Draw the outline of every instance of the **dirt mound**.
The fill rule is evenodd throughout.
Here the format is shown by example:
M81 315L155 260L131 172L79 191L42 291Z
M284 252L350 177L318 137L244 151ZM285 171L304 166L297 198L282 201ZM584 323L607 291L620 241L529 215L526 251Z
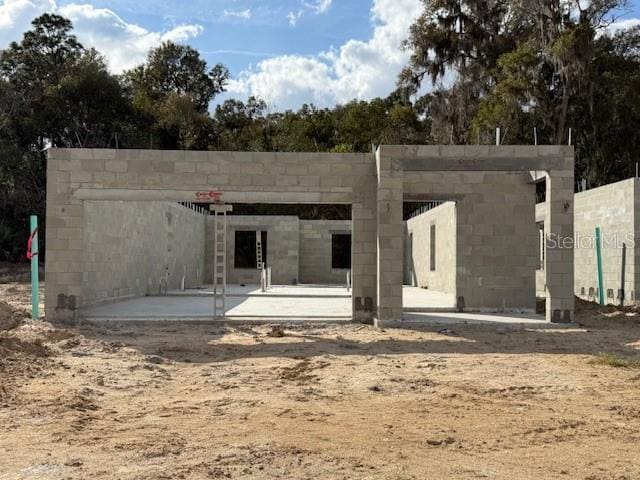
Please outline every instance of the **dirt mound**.
M20 317L20 324L10 330L0 331L0 406L4 403L13 403L17 386L26 378L32 378L42 375L52 363L50 357L79 343L80 341L77 335L67 330L57 329L47 322L30 320Z
M39 338L33 339L26 339L15 336L0 336L0 355L24 354L28 356L45 357L50 356L50 350Z
M601 305L595 302L586 301L577 297L575 299L575 316L576 322L586 326L595 327L618 326L623 325L634 326L640 326L640 306L627 306Z
M54 354L56 350L63 349L70 343L75 346L78 342L69 342L77 339L77 335L69 330L55 328L50 323L39 321L27 321L23 319L19 326L7 331L0 332L0 360L3 356L12 355L19 355L23 354L31 356L46 357Z
M0 332L10 330L16 328L22 324L24 320L25 316L24 312L16 309L4 301L0 301Z

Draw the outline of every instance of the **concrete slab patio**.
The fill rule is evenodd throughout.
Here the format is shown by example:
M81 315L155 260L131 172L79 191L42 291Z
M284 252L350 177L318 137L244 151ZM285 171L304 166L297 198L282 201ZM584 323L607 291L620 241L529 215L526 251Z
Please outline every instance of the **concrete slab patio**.
M300 318L326 320L351 320L351 300L349 296L318 298L301 297L296 298L281 296L228 296L226 317L232 318L237 317L292 320ZM211 320L213 316L213 297L205 295L193 296L175 296L139 297L97 306L82 308L81 313L86 319L119 320Z
M226 320L250 320L254 322L324 321L337 321L346 322L351 320L351 297L345 287L316 285L275 286L265 293L256 285L228 285ZM162 321L213 321L213 299L211 287L204 288L169 292L168 296L156 296L140 297L83 308L80 312L84 318L96 321L117 320L143 321L147 320ZM451 306L452 296L435 291L404 285L403 294L405 305L403 320L406 326L451 325L455 324L524 325L542 327L550 325L543 316L530 313L456 313Z
M560 326L566 327L573 326L573 324L565 323L560 324L547 321L544 315L532 313L478 313L464 312L460 313L456 312L413 312L413 313L403 313L403 325L407 328L414 326L447 325L466 324L496 326L525 326L528 328L556 328Z
M226 293L228 297L239 296L252 296L301 297L317 298L336 297L351 297L350 292L344 286L336 285L274 285L268 290L263 292L259 285L228 285L226 287ZM181 290L170 290L167 295L180 296L209 296L213 295L213 287L205 285L201 288L196 288Z
M402 290L403 296L403 312L454 311L455 307L455 295L444 293L439 291L404 285Z

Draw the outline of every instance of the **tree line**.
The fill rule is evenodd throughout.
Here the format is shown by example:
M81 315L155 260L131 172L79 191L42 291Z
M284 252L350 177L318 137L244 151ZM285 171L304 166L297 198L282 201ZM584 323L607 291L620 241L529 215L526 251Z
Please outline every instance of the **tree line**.
M572 128L576 154L576 177L587 179L591 187L625 178L633 173L638 157L640 114L640 28L607 35L606 27L610 13L621 6L614 0L596 0L583 9L580 4L554 0L425 0L424 12L414 23L404 47L412 54L398 80L397 89L387 97L324 108L304 104L299 110L271 111L263 100L252 97L244 101L229 99L212 108L212 100L226 89L230 74L223 64L210 67L193 47L166 42L150 51L144 63L119 75L110 73L104 57L94 49L84 47L74 35L71 21L50 13L36 18L20 42L14 42L0 52L0 260L16 260L23 257L30 213L44 219L46 156L47 147L83 147L269 151L368 152L373 144L492 143L495 126L504 131L503 144L532 144L534 126L540 143L566 143L568 128ZM424 88L431 81L435 88Z
M590 188L635 175L635 165L640 159L640 26L615 32L611 30L617 14L625 11L626 2L619 0L425 0L423 13L412 26L405 47L412 53L409 63L400 76L400 83L409 93L417 93L426 80L440 86L425 98L431 123L430 140L436 143L490 143L496 127L500 127L505 136L502 142L512 144L533 144L536 134L540 144L567 144L570 128L576 152L576 178L585 180Z

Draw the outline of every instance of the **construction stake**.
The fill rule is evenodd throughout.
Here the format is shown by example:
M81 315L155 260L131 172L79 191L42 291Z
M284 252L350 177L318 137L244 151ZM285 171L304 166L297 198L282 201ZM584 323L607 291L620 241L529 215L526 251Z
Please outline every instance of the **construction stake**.
M31 261L31 276L32 298L32 319L39 319L39 274L38 263L39 265L38 256L38 220L37 216L33 215L30 218L30 232L29 250L28 255Z
M604 306L604 293L602 264L601 241L601 234L600 227L596 227L595 230L596 252L597 262L597 272L599 299L599 303Z

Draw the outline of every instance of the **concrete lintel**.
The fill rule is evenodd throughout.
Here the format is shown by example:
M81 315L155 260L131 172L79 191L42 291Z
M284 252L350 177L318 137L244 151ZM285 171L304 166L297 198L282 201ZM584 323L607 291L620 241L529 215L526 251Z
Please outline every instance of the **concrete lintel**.
M147 190L80 188L74 192L73 197L82 200L111 201L165 201L188 202L198 202L202 201L196 194L195 190ZM312 203L316 204L323 203L339 203L348 204L352 203L353 195L346 193L344 201L325 201L323 192L262 192L224 191L220 199L227 203Z
M447 171L487 171L520 172L540 171L562 169L565 160L561 157L506 157L502 158L489 156L465 157L446 157L409 158L399 159L404 171L432 171L436 172Z
M470 158L490 157L495 158L542 157L572 158L574 154L574 147L562 145L502 145L498 146L490 145L380 145L378 150L382 156L396 159L413 158L453 158L457 157Z
M459 201L464 199L466 195L464 194L447 194L445 197L441 194L419 193L404 193L403 198L403 202L422 202L445 201Z

